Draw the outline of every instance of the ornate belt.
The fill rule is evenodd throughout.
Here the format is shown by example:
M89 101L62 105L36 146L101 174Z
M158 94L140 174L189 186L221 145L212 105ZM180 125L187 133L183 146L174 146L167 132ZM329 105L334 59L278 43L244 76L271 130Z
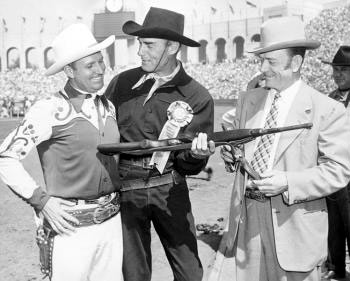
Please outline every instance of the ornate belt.
M79 225L72 223L73 226L78 227L91 226L89 225L99 224L113 217L119 212L120 208L120 198L119 193L113 193L107 201L101 200L100 203L96 204L88 202L89 200L80 200L85 202L87 208L82 208L66 209L65 211L73 216L79 220ZM91 207L87 205L91 203ZM97 199L98 200L101 198Z
M245 197L248 198L261 202L266 202L268 199L269 198L264 195L266 194L264 194L258 190L246 189L245 193Z

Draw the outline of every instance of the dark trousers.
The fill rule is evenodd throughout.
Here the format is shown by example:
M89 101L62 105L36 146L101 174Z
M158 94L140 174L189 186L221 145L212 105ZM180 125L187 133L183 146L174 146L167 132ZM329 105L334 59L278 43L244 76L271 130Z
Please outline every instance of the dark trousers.
M336 272L337 274L342 275L346 272L345 266L346 266L345 260L346 256L346 241L349 249L350 245L350 217L349 212L348 191L346 187L328 196L326 199L328 211L329 224L328 243L329 252L327 264L328 269Z
M193 217L189 197L189 193L186 182L184 180L178 185L169 184L152 188L127 191L122 193L121 210L123 229L123 242L124 246L123 267L124 281L147 281L151 280L152 267L151 244L151 220L158 235L165 251L167 258L172 269L175 281L198 281L202 280L203 272L202 266L198 255L197 244Z

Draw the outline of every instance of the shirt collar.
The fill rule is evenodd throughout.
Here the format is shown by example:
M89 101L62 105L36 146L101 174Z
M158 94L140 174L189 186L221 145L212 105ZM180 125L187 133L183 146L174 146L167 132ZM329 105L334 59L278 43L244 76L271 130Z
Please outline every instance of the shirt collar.
M339 101L344 101L346 100L348 95L349 95L349 89L345 90L342 90L338 89L337 95L339 99Z
M97 94L98 93L90 93L83 91L79 89L79 90L72 86L68 81L65 86L64 89L64 94L66 94L69 100L73 106L76 112L81 112L83 103L85 99L95 99L96 97L100 97L102 103L107 110L108 108L108 102L105 96Z
M160 76L156 73L146 73L133 85L132 89L138 88L139 87L144 84L144 82L148 80L149 79L161 80L161 82L159 86L163 85L168 82L172 80L180 70L181 64L178 60L177 63L177 65L173 72L171 74L164 76Z
M168 81L172 80L179 71L180 69L180 64L177 60L177 65L173 72L170 74L165 76L159 77L161 78L167 81Z
M296 81L291 85L287 88L278 93L280 94L280 96L278 100L283 103L291 103L294 99L301 85L301 79L299 79ZM275 89L270 89L269 94L269 99L273 100L277 92Z
M283 90L279 93L281 97L281 99L285 99L289 97L290 95L294 95L298 90L301 84L301 79L299 79L297 80L287 88ZM271 91L270 89L271 96L272 95L274 96L276 92L276 90Z

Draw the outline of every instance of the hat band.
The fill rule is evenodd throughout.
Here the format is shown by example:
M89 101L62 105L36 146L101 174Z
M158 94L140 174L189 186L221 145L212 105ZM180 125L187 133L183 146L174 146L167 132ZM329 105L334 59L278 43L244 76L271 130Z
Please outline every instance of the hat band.
M297 38L299 39L293 38L292 40L284 41L273 41L265 42L261 41L260 47L263 48L264 48L275 45L279 44L283 44L288 43L294 41L304 41L307 39L305 38Z

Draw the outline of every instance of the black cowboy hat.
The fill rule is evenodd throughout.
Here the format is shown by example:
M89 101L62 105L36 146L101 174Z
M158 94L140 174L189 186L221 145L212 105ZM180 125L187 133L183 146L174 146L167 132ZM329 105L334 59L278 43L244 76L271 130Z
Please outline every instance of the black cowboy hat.
M151 7L146 16L142 25L140 25L133 21L128 21L124 24L122 28L123 32L129 35L137 36L143 38L156 38L165 39L178 42L185 45L192 47L198 47L201 45L199 43L187 37L183 36L184 26L184 15L168 10L159 8Z
M332 62L322 60L322 62L328 64L336 66L350 66L350 46L340 46L337 52L334 57Z

